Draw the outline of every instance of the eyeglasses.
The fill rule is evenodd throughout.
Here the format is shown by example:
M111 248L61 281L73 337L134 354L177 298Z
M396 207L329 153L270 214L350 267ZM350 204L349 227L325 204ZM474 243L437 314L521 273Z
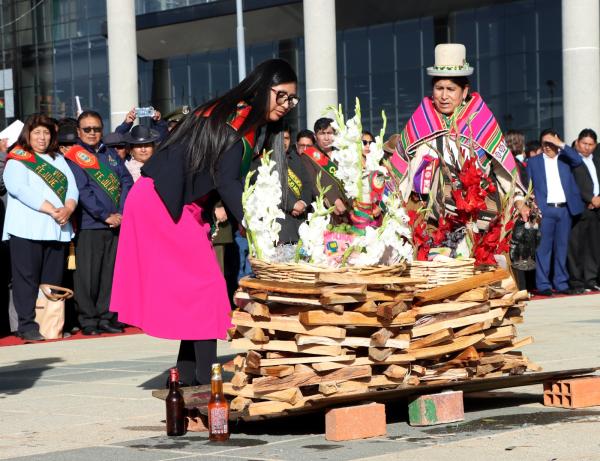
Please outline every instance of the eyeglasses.
M364 146L370 145L375 143L374 141L362 140L363 147Z
M80 129L86 133L92 133L90 132L98 133L102 133L103 129L102 127L83 127Z
M313 147L313 144L297 144L298 149L299 148L303 148L305 149L309 147Z
M554 147L554 144L549 142L542 142L542 144L541 144L543 148L549 148Z
M290 95L283 91L277 91L272 88L271 89L276 95L276 104L283 106L287 102L290 109L294 108L299 103L300 99L297 95Z

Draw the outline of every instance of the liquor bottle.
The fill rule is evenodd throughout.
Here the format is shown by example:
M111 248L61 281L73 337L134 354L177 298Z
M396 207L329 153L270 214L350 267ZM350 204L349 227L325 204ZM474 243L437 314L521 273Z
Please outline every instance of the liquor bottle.
M229 439L229 429L228 425L229 411L229 405L223 393L223 381L222 379L221 364L212 364L211 371L211 395L208 406L209 440L221 442Z
M180 436L185 434L184 398L179 388L179 373L177 368L170 368L169 392L166 399L166 428L168 436Z

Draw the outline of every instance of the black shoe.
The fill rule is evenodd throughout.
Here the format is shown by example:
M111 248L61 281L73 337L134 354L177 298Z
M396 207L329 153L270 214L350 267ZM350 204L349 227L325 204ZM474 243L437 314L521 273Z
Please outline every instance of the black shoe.
M99 332L104 333L112 333L116 334L119 333L123 333L123 329L117 327L110 324L100 324L98 327Z
M110 325L116 328L120 328L120 329L124 330L128 325L119 321L114 321L110 323Z
M93 336L98 335L101 333L94 327L83 327L81 331L82 331L82 334L88 336Z
M548 289L544 290L542 290L538 291L538 295L543 296L549 297L553 296L553 294L552 290Z
M17 333L17 336L27 342L41 341L45 340L44 336L41 335L38 330L29 330L22 333Z
M558 291L559 294L572 295L579 295L585 293L585 289L583 287L579 287L577 288L573 288L569 289L561 290Z
M591 292L596 292L600 291L600 286L599 286L595 284L586 284L585 288L587 292L588 290Z

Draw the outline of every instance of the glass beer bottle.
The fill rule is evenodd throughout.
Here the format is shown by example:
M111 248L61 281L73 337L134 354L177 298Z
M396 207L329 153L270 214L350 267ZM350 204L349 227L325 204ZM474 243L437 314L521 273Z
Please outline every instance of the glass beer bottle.
M225 441L229 439L229 429L228 425L229 411L229 405L223 393L223 381L222 379L221 364L212 364L211 371L211 395L208 406L209 440L214 441Z
M179 387L179 373L177 368L171 368L170 371L169 388L169 392L166 399L166 428L168 436L179 436L184 435L185 431L184 399Z

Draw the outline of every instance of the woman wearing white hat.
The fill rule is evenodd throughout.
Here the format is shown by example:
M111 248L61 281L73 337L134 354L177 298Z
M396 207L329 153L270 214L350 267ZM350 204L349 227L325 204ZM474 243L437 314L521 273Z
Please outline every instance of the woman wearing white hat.
M391 159L394 172L400 179L405 198L411 195L419 201L427 202L433 196L432 217L437 218L441 212L452 212L453 205L450 193L450 184L460 170L462 164L461 159L468 158L471 151L477 153L477 166L491 177L497 187L497 193L488 195L488 210L481 213L478 225L484 228L496 215L500 199L513 189L513 179L518 173L514 157L507 147L499 126L491 112L478 93L471 93L468 78L474 71L466 60L466 50L463 44L441 44L435 47L435 65L426 70L432 78L432 95L424 98L401 133L395 136L395 152ZM525 206L523 199L523 189L517 176L514 202L524 219L528 218L529 208ZM444 157L439 159L439 153Z

